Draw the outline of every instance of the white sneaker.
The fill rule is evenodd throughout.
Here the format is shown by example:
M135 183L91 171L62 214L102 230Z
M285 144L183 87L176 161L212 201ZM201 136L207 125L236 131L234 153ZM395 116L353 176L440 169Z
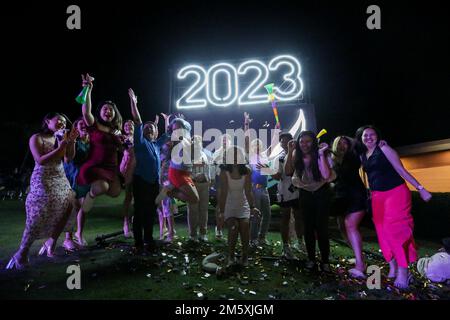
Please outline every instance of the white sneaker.
M208 237L205 233L205 235L200 235L198 239L199 241L206 242L208 241Z
M158 195L155 200L155 204L157 205L167 197L167 193L169 190L165 187L163 187Z
M297 259L295 255L293 253L290 247L291 246L284 246L283 251L283 257L288 260L295 260Z

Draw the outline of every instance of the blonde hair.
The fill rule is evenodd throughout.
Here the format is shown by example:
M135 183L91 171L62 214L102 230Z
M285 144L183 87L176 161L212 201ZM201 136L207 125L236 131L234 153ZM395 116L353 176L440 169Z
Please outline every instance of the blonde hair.
M342 139L346 140L349 146L349 150L352 149L354 144L353 139L347 136L339 136L335 138L332 145L332 160L338 163L342 163L345 154L341 154L338 150L338 146L339 144Z

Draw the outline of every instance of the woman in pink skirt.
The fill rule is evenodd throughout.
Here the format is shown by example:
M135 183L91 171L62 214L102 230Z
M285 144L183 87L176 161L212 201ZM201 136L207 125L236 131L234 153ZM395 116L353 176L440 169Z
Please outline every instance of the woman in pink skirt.
M380 247L385 259L390 264L389 278L395 278L395 286L399 288L408 288L409 281L408 265L418 259L413 234L414 223L411 214L411 194L406 184L405 180L415 187L424 201L429 201L432 196L403 166L397 153L387 145L379 146L380 136L379 132L374 126L364 126L357 130L356 138L360 145L362 165L367 174L372 197L373 220L376 230Z

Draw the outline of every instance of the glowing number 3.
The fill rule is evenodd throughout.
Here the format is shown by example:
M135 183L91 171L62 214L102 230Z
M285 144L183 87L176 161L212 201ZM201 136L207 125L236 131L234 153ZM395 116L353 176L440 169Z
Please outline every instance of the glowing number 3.
M290 70L283 75L283 82L275 86L275 97L281 101L290 101L299 97L303 90L303 83L300 77L301 71L301 66L297 59L292 56L286 55L278 56L271 60L267 66L262 62L258 60L249 60L239 65L238 69L227 63L221 63L211 66L208 71L197 65L190 65L183 68L177 73L177 79L183 80L189 76L195 76L195 81L189 88L185 90L181 97L177 100L176 105L177 109L201 108L206 107L208 103L216 106L225 107L230 105L237 101L237 105L246 105L266 103L268 100L267 94L256 94L268 81L269 73L277 71L282 66L287 66ZM257 70L256 76L244 90L239 94L238 76L247 74L250 69ZM217 76L222 73L226 76L227 88L226 94L220 98L217 93ZM206 94L202 97L200 93L206 86ZM200 97L195 98L196 95L200 95Z

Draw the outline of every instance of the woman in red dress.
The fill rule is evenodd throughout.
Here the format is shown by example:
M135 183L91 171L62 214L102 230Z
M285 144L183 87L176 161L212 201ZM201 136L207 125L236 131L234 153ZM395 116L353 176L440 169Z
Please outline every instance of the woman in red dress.
M92 114L91 97L91 93L93 85L93 78L88 75L82 76L83 86L89 86L86 102L82 107L83 118L87 126L90 137L90 152L87 161L80 167L80 171L77 180L77 184L82 185L90 185L90 191L86 196L83 203L83 209L86 213L90 211L93 205L94 200L97 196L105 194L112 197L118 197L121 191L119 176L118 151L122 147L123 141L123 137L120 132L122 122L122 118L115 104L108 100L97 108L95 116ZM81 244L85 244L85 239L77 239Z

